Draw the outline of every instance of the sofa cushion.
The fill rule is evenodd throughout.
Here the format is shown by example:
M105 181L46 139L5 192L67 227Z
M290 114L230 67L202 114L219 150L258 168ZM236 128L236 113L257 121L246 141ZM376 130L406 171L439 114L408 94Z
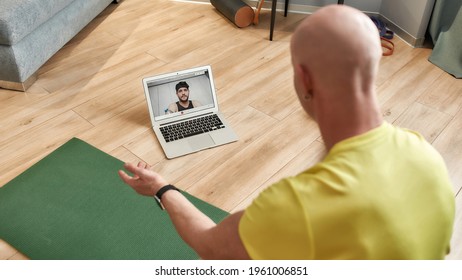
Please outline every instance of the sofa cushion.
M0 0L0 44L8 45L12 45L19 41L43 23L74 1L75 0Z

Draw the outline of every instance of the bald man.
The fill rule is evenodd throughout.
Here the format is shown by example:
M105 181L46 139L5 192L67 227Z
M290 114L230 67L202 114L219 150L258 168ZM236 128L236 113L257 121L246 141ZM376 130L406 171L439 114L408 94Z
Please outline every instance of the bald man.
M126 164L125 168L135 175L131 176L119 170L120 178L140 194L157 197L168 212L180 236L204 259L442 259L448 252L454 216L454 196L444 163L440 155L418 133L397 128L383 121L377 101L374 85L381 55L381 48L376 28L366 15L352 8L334 5L322 8L302 22L294 33L291 43L292 62L294 71L294 85L302 107L318 124L328 153L322 161L298 175L284 179L263 191L247 209L230 215L217 225L198 210L174 187L143 163L136 165Z

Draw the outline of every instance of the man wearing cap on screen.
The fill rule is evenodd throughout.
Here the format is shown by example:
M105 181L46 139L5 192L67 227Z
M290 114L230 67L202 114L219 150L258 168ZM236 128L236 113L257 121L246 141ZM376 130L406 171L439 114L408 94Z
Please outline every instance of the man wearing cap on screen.
M175 87L177 96L179 101L176 102L169 105L167 110L167 114L175 113L194 108L201 106L201 103L195 100L189 100L189 85L184 81L180 81Z

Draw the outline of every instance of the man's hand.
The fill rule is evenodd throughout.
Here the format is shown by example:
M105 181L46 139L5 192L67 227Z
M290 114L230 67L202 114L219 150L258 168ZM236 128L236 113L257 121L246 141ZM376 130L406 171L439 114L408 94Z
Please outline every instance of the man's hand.
M125 183L131 187L138 193L142 195L150 196L154 196L160 188L168 184L162 176L155 172L151 170L149 165L143 162L139 162L137 166L133 164L129 163L125 163L124 166L125 169L133 174L133 176L128 175L127 173L122 170L119 170L118 174Z
M185 242L194 249L201 258L208 259L250 259L240 238L238 231L239 222L244 211L235 213L229 216L217 225L212 220L199 210L179 192L167 192L162 197L162 202L166 209L176 229ZM119 170L119 175L123 181L134 189L139 194L150 196L154 196L160 188L168 184L159 174L151 170L148 164L141 162L136 166L127 162L123 167L134 175L129 177L124 171Z

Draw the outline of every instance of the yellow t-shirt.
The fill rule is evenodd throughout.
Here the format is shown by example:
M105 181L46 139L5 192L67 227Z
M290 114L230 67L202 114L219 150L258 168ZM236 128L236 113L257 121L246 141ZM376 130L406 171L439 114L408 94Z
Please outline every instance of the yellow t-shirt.
M381 126L366 133L342 141L336 144L322 161L299 175L282 180L263 191L245 211L239 225L239 233L245 247L251 258L256 259L442 259L448 253L453 224L455 208L454 195L444 162L438 152L418 133L398 128L384 122Z

